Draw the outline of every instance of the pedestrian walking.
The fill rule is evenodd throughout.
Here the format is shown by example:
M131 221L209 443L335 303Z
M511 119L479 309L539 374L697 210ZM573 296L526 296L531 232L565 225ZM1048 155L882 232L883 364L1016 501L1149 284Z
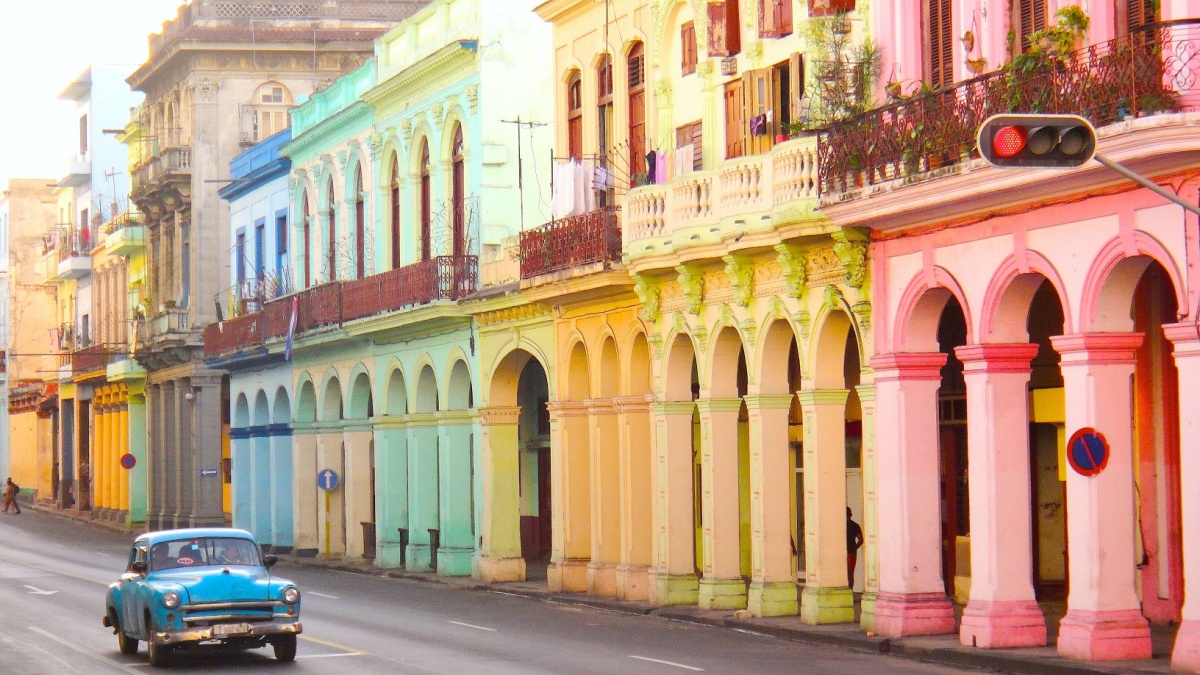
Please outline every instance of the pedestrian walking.
M848 579L848 584L851 589L854 585L854 578L857 560L857 551L862 546L864 539L861 527L853 520L853 516L851 508L847 507L846 511L847 517L847 546L848 550L847 557Z
M19 488L9 476L4 491L4 501L3 512L8 513L11 506L15 509L15 514L20 514L21 512L17 498L19 492Z

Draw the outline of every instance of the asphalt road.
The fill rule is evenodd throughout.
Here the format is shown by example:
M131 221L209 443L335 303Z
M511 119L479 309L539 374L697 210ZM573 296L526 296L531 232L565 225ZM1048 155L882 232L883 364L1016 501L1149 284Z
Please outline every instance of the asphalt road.
M688 673L955 673L959 670L890 657L800 644L731 630L564 605L502 594L455 589L439 585L279 564L277 572L297 582L303 594L302 617L304 627L295 664L276 664L269 648L247 652L174 655L171 671L220 673L456 673L623 673L681 675ZM150 672L144 644L136 655L120 655L114 635L101 625L106 586L120 575L132 537L26 509L21 516L0 515L0 673L92 674Z

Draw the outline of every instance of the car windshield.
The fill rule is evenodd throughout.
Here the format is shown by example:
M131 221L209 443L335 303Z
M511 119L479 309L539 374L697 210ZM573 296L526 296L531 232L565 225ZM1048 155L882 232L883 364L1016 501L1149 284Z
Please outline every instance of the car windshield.
M256 543L248 539L227 537L201 537L159 542L152 546L150 552L150 567L151 571L193 567L234 565L261 566Z

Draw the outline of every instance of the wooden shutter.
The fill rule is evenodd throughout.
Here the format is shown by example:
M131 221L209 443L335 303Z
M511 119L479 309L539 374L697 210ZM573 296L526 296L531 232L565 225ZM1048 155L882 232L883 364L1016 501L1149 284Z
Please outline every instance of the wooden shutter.
M775 20L776 31L778 36L784 36L789 35L793 32L792 19L792 4L793 0L772 0L774 4Z
M1119 34L1129 34L1146 25L1157 22L1159 18L1154 6L1154 0L1121 0L1124 6L1118 15L1118 28Z
M790 121L798 121L802 115L803 109L801 101L804 95L805 79L803 55L799 53L793 53L789 60L789 74L790 78L789 87L790 98L788 102L790 117Z
M697 62L697 50L694 23L690 21L685 23L681 27L681 67L682 75L689 75L695 73Z
M759 38L771 38L778 37L776 22L776 13L774 9L775 0L757 0L758 10L758 14Z
M1045 29L1047 18L1047 5L1046 0L1016 0L1013 4L1013 11L1017 14L1013 18L1012 24L1017 30L1017 52L1022 53L1028 52L1031 47L1029 36L1037 31Z
M745 108L743 80L739 78L726 84L724 90L725 116L725 134L726 158L731 159L745 154L744 143L746 133Z
M629 169L630 176L646 171L645 116L644 77L644 52L641 43L637 43L629 52L628 69L629 105L629 128L628 133L630 154Z
M856 7L856 0L808 0L808 13L810 17L818 17L831 16L836 14L855 11Z
M714 2L708 5L709 17L709 32L708 55L713 56L732 56L740 52L740 16L738 0L724 0L720 2Z
M926 46L927 78L930 85L935 89L951 84L953 79L952 0L926 0L927 33L926 38Z
M770 111L774 112L774 90L772 74L773 68L766 68L747 72L744 79L747 90L745 96L748 103L746 115L749 123L750 118L765 115ZM774 136L772 128L778 120L772 119L767 125L767 133L759 135L747 134L747 154L758 154L768 151L773 146Z

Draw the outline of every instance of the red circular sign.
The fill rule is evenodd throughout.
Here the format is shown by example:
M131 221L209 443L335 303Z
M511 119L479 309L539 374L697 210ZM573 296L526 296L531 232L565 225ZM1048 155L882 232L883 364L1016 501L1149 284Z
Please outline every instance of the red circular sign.
M135 467L137 462L136 457L129 453L125 453L120 459L120 465L125 469L129 470Z
M1066 451L1068 462L1073 470L1080 475L1088 477L1099 474L1106 467L1110 454L1110 447L1103 434L1090 427L1085 427L1076 431L1070 438L1067 444Z

